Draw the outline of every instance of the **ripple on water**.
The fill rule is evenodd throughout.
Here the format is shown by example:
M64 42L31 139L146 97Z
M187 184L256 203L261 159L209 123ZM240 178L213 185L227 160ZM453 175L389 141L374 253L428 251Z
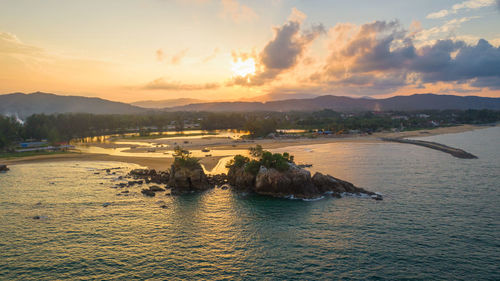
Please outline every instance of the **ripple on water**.
M456 159L446 154L418 147L395 144L354 144L338 143L307 146L287 148L301 162L315 164L311 169L326 172L386 195L382 202L349 196L341 199L326 198L312 202L278 199L234 193L228 190L215 189L204 193L178 197L168 197L160 193L153 199L139 194L140 186L130 188L130 196L116 196L117 190L108 188L116 182L104 173L93 174L109 167L124 167L116 170L118 176L137 166L123 163L103 162L65 162L15 165L0 178L0 279L46 280L51 279L242 279L301 280L324 279L430 279L499 280L500 214L498 176L500 156L496 141L500 135L498 128L460 134L432 137L432 140L459 147L479 156L476 160ZM169 208L161 209L157 201L161 201ZM37 220L32 217L37 215L45 218ZM111 203L107 208L101 204Z

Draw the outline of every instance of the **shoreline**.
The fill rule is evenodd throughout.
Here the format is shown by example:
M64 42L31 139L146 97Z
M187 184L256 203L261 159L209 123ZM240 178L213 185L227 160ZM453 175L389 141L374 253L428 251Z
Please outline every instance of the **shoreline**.
M332 143L338 142L347 143L387 143L381 138L404 138L434 136L437 135L459 133L492 127L498 127L500 124L490 126L472 125L463 125L451 127L445 127L428 130L421 130L398 132L389 132L375 133L371 135L322 137L314 138L280 139L266 139L247 141L240 141L228 140L224 143L204 143L202 140L193 145L188 145L184 147L190 150L201 149L208 146L210 149L225 150L231 150L246 149L256 145L260 145L265 149L275 149L293 146ZM153 157L119 156L113 155L92 153L72 152L74 153L47 155L42 155L5 159L0 158L0 164L11 165L30 163L70 161L111 161L137 164L151 169L160 170L168 170L173 162L173 158L169 157L162 158ZM212 170L224 156L212 156L200 158L200 163L204 166L206 170ZM146 143L150 140L143 140Z

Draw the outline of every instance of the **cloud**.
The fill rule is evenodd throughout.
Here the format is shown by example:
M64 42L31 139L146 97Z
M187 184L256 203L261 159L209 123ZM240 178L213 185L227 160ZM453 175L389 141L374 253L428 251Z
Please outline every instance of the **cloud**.
M0 53L11 54L40 54L43 52L41 48L34 47L26 44L22 42L13 34L6 32L0 32Z
M442 26L433 27L429 29L421 30L415 34L418 40L423 41L427 41L433 38L442 38L443 35L448 36L454 36L455 32L460 28L462 24L470 21L479 17L463 17L461 18L457 18L446 21Z
M189 50L189 48L185 48L187 49L184 49L172 56L170 62L175 65L179 64L186 55Z
M443 10L429 14L426 17L426 18L431 19L435 19L444 17L448 15L449 13L449 11L445 9L443 9Z
M175 90L188 91L209 90L218 88L221 86L217 83L192 84L185 84L177 82L171 82L167 81L163 78L159 78L152 81L143 87L143 89L152 90L164 90L171 91Z
M436 19L445 17L451 14L455 14L464 9L471 10L477 9L490 6L494 6L494 5L499 3L500 1L498 0L470 0L459 3L458 3L452 6L452 8L448 10L444 9L437 12L431 13L427 15L427 18L432 19Z
M359 26L341 24L333 28L331 35L334 39L331 52L324 69L311 77L312 81L329 84L330 86L351 88L355 87L368 89L372 91L389 92L405 86L415 86L425 83L449 82L468 83L474 87L485 87L496 90L500 85L500 47L495 47L482 38L475 44L469 44L460 40L438 40L416 48L414 41L414 33L402 28L397 21L388 22L379 21Z
M163 60L164 53L162 49L161 48L157 50L156 51L156 57L157 61L162 62Z
M259 18L253 9L245 5L240 4L237 0L221 0L222 10L220 14L221 18L231 18L235 23L239 23L247 21L251 22Z
M216 58L217 55L219 54L220 50L219 48L215 48L211 54L203 59L203 63L206 63Z
M252 77L236 77L233 82L242 85L261 85L276 77L281 73L291 69L296 66L299 59L302 55L309 44L321 34L327 32L322 24L312 26L309 30L301 31L301 21L306 18L303 13L294 8L287 22L281 26L274 28L274 38L268 42L258 56L257 60L259 64L257 67L258 71ZM233 58L242 57L233 52Z

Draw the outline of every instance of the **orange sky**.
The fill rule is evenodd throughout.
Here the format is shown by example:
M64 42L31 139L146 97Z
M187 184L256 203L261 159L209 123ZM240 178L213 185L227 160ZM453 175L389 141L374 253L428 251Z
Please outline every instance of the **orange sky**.
M387 0L384 10L372 1L332 1L327 3L299 1L187 0L165 1L104 1L20 0L0 3L0 93L44 91L59 94L93 96L125 102L179 98L190 98L212 100L231 100L246 99L272 93L385 97L418 93L433 93L500 97L500 31L493 26L500 26L499 8L494 0L436 1L419 1L415 3Z

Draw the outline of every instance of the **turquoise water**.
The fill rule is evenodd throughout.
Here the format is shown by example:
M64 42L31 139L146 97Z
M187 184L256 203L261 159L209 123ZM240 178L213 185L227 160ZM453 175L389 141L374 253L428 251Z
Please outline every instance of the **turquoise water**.
M459 147L477 155L480 159L470 160L458 159L444 153L416 146L390 143L370 144L352 144L342 143L302 146L285 148L295 155L298 162L315 164L311 169L326 172L385 195L383 201L351 197L306 202L298 200L284 200L234 193L228 190L215 189L202 194L170 198L160 193L154 198L147 198L138 193L139 187L131 188L129 196L117 196L118 190L110 188L114 178L136 166L122 163L102 162L64 162L14 165L8 173L0 174L0 280L103 280L154 279L269 280L369 279L380 280L427 280L431 279L468 280L500 280L500 128L490 128L471 132L423 138ZM107 176L101 169L116 167L116 175Z

